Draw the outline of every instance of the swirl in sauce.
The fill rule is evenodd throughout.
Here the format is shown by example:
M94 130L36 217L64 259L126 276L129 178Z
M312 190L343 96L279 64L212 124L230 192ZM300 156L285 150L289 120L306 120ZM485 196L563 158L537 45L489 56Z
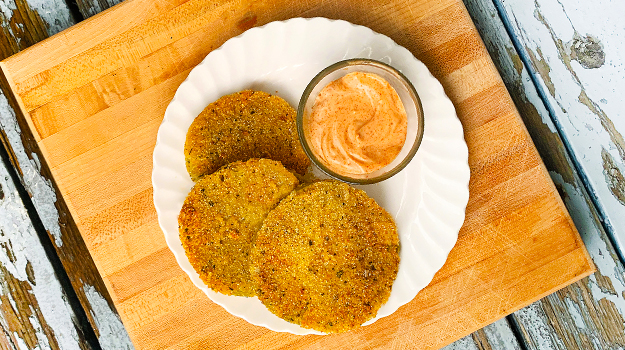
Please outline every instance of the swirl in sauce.
M361 175L371 173L391 163L399 153L406 139L407 127L407 116L403 105L397 93L388 82L376 74L359 72L353 72L326 85L317 96L306 126L307 137L313 152L328 168L342 175L355 174Z

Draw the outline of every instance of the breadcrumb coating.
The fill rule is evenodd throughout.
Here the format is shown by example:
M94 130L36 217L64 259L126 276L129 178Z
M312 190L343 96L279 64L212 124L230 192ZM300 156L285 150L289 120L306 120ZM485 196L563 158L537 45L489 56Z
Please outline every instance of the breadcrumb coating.
M399 267L399 239L394 221L391 216L364 192L339 181L327 180L306 185L295 190L270 212L258 234L255 245L251 253L251 275L258 287L258 297L271 312L288 321L309 328L328 333L344 332L355 328L375 316L379 308L388 300Z
M282 98L260 91L246 90L221 97L204 109L191 125L187 133L184 151L187 170L193 181L197 181L202 175L210 174L226 164L236 161L245 161L251 158L266 158L280 161L287 168L304 175L310 163L302 148L297 134L295 110Z
M206 285L215 291L229 295L254 296L256 289L250 278L249 269L249 254L257 233L269 211L275 207L279 201L291 192L298 184L297 178L277 161L262 159L251 159L246 162L238 162L232 163L211 174L200 179L194 186L186 198L178 219L180 238L189 261Z

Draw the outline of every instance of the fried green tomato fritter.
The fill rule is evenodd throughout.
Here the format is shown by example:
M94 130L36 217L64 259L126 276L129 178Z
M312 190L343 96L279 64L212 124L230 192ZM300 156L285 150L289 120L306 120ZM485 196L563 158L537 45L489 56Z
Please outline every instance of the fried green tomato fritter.
M284 199L270 212L258 234L251 256L251 275L258 287L258 297L271 312L288 321L309 328L328 333L344 332L357 327L375 316L378 310L389 298L392 285L397 275L399 262L399 239L394 221L388 213L362 191L338 181L327 180L310 184L297 189Z
M224 165L236 161L245 161L251 158L266 158L280 161L287 168L304 175L310 163L299 142L296 125L296 112L286 101L279 97L260 91L246 90L221 97L204 109L191 125L187 133L184 151L187 171L194 182L203 175L212 173Z
M250 280L249 267L249 254L257 234L268 212L276 206L280 200L290 193L298 184L297 178L277 161L262 159L251 159L246 162L238 162L232 163L211 174L200 179L194 186L186 198L178 218L180 238L189 261L206 285L215 291L229 295L254 296L256 288Z

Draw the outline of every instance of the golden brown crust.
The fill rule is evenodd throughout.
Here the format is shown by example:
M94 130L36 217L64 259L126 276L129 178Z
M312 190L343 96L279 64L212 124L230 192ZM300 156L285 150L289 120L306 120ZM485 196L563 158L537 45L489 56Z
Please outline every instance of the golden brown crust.
M390 215L362 191L338 181L320 181L297 189L284 199L266 218L251 254L251 274L258 286L258 297L271 312L282 318L305 327L329 333L344 332L357 327L375 316L380 306L387 301L398 270L399 260L399 240L394 222Z
M215 291L228 295L253 296L256 289L250 280L248 255L264 219L269 211L277 205L279 201L294 189L299 184L295 176L276 161L264 159L251 159L246 162L238 162L232 163L211 174L200 179L191 190L184 203L178 219L180 238L186 254L191 264L206 284Z
M282 162L285 167L304 175L310 163L299 142L296 126L296 111L280 97L259 91L246 90L222 97L205 108L193 122L188 130L184 150L187 170L194 182L203 175L210 174L226 164L236 161L244 161L251 158L268 158Z

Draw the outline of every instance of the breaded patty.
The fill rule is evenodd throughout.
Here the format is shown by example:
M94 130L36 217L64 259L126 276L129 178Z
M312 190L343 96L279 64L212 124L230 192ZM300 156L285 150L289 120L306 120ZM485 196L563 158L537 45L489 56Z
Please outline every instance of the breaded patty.
M269 211L275 207L279 201L292 191L298 184L297 178L277 161L262 159L251 159L246 162L238 162L232 163L201 179L195 184L185 200L178 219L180 239L191 264L206 284L215 291L228 295L251 296L255 295L255 286L251 283L249 271L249 254L257 233Z
M270 212L258 234L251 256L251 274L258 286L258 297L271 312L288 321L309 328L328 333L344 332L357 327L375 316L378 310L388 299L398 270L399 260L399 239L394 221L388 213L362 191L338 181L327 180L310 184L297 189L284 199Z
M221 97L204 109L191 125L187 133L184 151L187 170L194 182L203 175L212 173L224 165L236 161L244 161L251 158L266 158L280 161L285 167L303 175L306 171L310 163L299 142L296 125L296 112L286 101L279 97L260 91L247 90Z

